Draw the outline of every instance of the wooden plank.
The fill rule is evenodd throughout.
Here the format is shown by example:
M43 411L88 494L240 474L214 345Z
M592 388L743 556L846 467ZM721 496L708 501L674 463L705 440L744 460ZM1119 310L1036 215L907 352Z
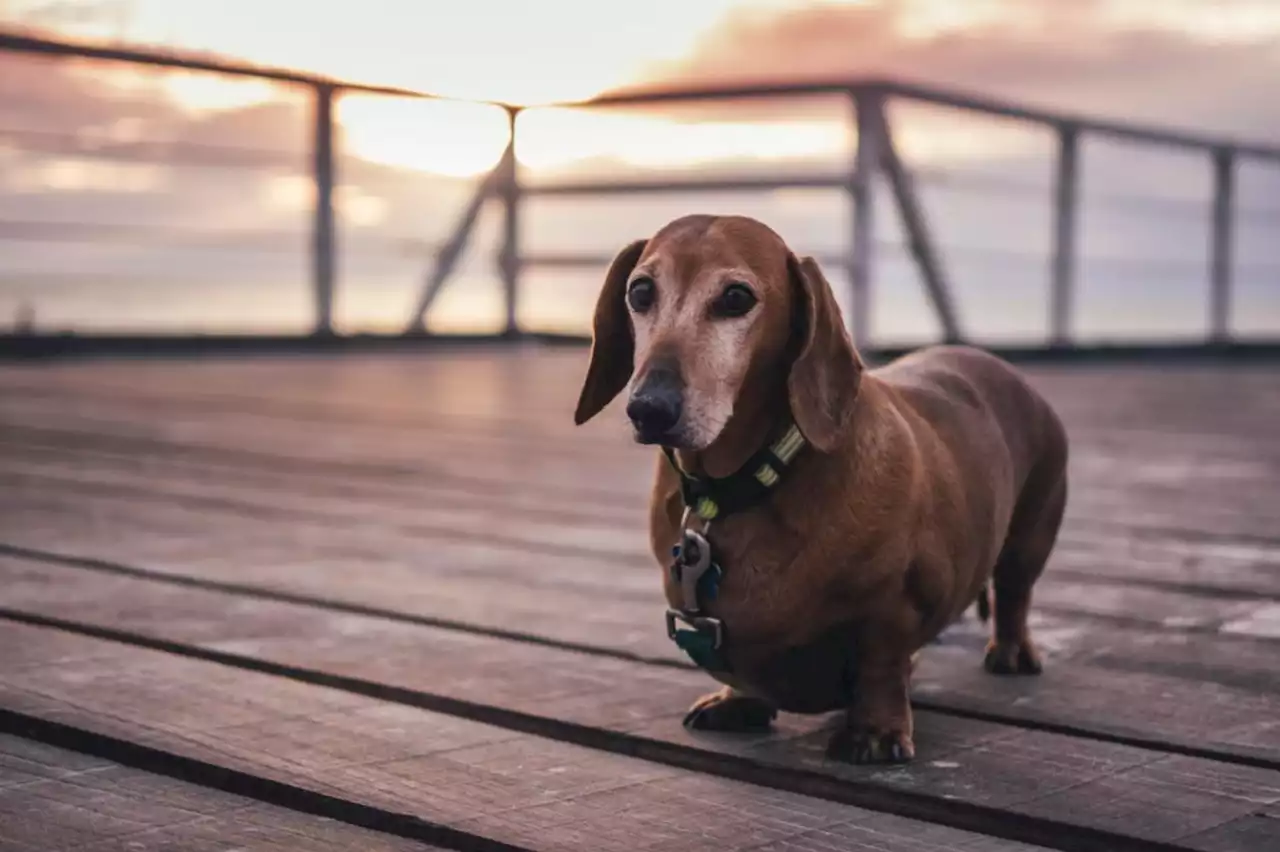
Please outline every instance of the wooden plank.
M139 485L101 485L97 479L76 473L62 483L63 498L54 500L56 480L45 475L26 480L0 473L8 488L3 501L14 522L9 542L37 548L57 547L82 554L96 552L116 561L165 559L165 553L121 552L159 540L185 538L191 545L183 560L199 559L201 546L232 559L262 562L322 561L358 556L369 565L399 560L411 562L422 575L461 582L460 595L485 594L485 583L513 584L535 591L540 588L579 598L574 605L590 603L580 595L592 596L595 606L615 606L623 597L647 607L661 606L642 526L630 525L630 536L613 528L492 521L495 533L480 525L483 513L469 516L461 509L442 509L431 524L432 509L401 510L402 523L391 524L397 514L340 502L301 509L295 500L200 482L160 491ZM1237 583L1254 576L1263 578L1247 587L1181 591L1175 583L1131 586L1120 577L1101 587L1087 571L1059 576L1052 566L1037 591L1037 609L1041 614L1175 632L1214 633L1227 624L1240 624L1275 604L1280 588L1266 581L1278 575L1260 566L1255 573L1239 572ZM287 523L300 534L281 546L277 525ZM256 541L277 543L265 552L254 547ZM83 508L92 507L93 523L84 518ZM126 538L116 534L125 528L137 531ZM95 522L107 540L92 535ZM612 567L608 573L599 571L602 561Z
M1257 852L1268 849L1274 844L1280 818L1280 812L1250 814L1204 832L1193 839L1197 846L1205 852Z
M561 556L602 557L652 574L646 532L636 513L619 513L609 522L594 523L558 509L532 506L498 514L482 500L403 497L393 502L381 502L374 493L345 488L331 495L313 487L304 492L280 489L278 474L253 477L191 476L191 471L150 464L133 470L96 459L55 455L47 459L28 452L22 461L0 460L0 474L17 473L7 481L23 503L31 493L48 494L61 487L82 499L96 493L116 501L139 497L179 504L189 500L207 517L207 510L220 508L269 520L280 512L295 529L319 525L339 536L344 528L391 542L420 542L425 532L463 542L481 539L511 547L513 562L521 551L538 550ZM1204 549L1182 548L1165 562L1133 562L1134 542L1094 536L1082 552L1064 543L1062 558L1053 561L1037 600L1051 612L1082 614L1096 613L1142 619L1167 626L1210 624L1235 618L1259 600L1280 602L1280 572L1271 569L1271 562L1239 562L1218 557L1212 564L1225 563L1221 571L1206 567L1204 558L1186 559L1186 551L1198 556ZM1181 569L1192 568L1189 594L1179 594ZM1085 590L1083 584L1114 580L1103 589ZM1056 569L1066 559L1076 568L1065 574ZM1220 582L1199 579L1207 575L1230 577ZM1111 545L1113 552L1097 557L1101 545Z
M341 677L349 688L380 693L382 686L414 692L400 699L482 713L488 708L680 741L679 715L710 683L700 672L651 666L433 628L266 601L229 601L225 596L198 590L168 588L124 578L97 578L87 584L43 568L0 561L0 579L25 613L100 628L121 639L250 667L289 667L291 676L326 683ZM1006 765L1006 749L1063 750L1062 754L1131 755L1136 752L1110 743L1139 732L1149 741L1143 753L1179 754L1212 747L1217 736L1237 739L1219 743L1218 760L1205 760L1207 773L1232 763L1272 768L1257 778L1280 780L1280 700L1140 678L1099 678L1095 672L1073 669L1066 679L1012 682L986 676L948 654L925 658L916 693L927 708L949 693L960 693L976 716L920 710L916 721L920 763L896 778L912 789L928 789L938 767L948 769L939 780L971 788L986 784L1015 796L1017 790L1058 783L1052 778L1034 776L1034 768ZM818 761L832 720L783 716L778 737L748 741L782 760ZM1111 725L1089 740L1042 731L1044 718L1065 720L1088 705ZM1012 719L1020 728L979 717L1002 705L1023 708ZM73 581L82 585L74 603L62 591ZM733 740L712 741L706 747L733 747Z
M1053 677L1033 681L991 679L976 664L984 638L975 622L954 627L943 644L927 648L917 678L916 696L928 706L980 713L990 717L1095 730L1107 735L1122 731L1155 739L1165 737L1203 748L1236 746L1265 755L1280 749L1280 694L1253 686L1226 688L1209 679L1196 680L1116 674L1085 662L1059 658L1052 631L1042 637L1053 662ZM51 616L72 619L92 617L93 611L81 608L82 596L66 597L64 589L74 586L86 590L105 612L103 624L169 635L168 620L177 617L195 633L181 633L187 639L217 638L219 630L247 629L252 636L271 631L272 618L290 626L316 619L337 618L337 626L363 611L356 607L283 606L279 611L270 608L270 601L237 592L228 604L223 594L118 575L86 576L74 568L19 560L0 560L0 569L14 606ZM647 614L647 623L622 621L616 611L606 610L606 619L563 618L564 609L550 613L542 624L553 636L589 652L606 660L631 651L669 666L688 664L660 632L656 605ZM363 630L391 623L410 631L431 627L428 620L372 610ZM464 626L461 632L428 630L433 645L460 640L468 648L484 635ZM232 606L259 614L254 628L235 626L218 618ZM530 621L512 607L504 620L495 620L490 635L504 635L502 628L528 627ZM1092 653L1095 657L1123 644L1114 634L1101 636ZM413 597L415 588L423 588L433 600L435 588L405 578L400 597ZM580 632L554 629L556 621L576 625L581 620L594 626ZM1150 704L1132 701L1135 691L1156 696ZM1275 673L1274 653L1262 660ZM465 650L450 652L462 660ZM440 612L447 615L453 607L447 604ZM510 598L497 590L494 597Z
M447 475L437 467L422 467L423 458L456 455L455 448L427 441L425 451L418 441L411 458L365 463L316 454L307 458L226 447L105 434L106 430L84 432L7 426L0 430L5 456L54 458L61 453L86 465L103 464L113 460L153 470L160 465L193 472L200 478L225 478L259 474L259 480L286 489L293 487L314 491L325 481L348 492L356 482L365 490L363 500L381 504L376 495L384 491L406 499L429 500L434 493L452 500L489 501L497 511L520 511L538 500L555 509L576 514L585 519L616 520L643 511L649 470L634 470L629 478L633 486L603 488L594 483L564 483L563 479L517 481L520 487L514 490L510 479L478 477L470 467L460 475ZM1075 508L1063 532L1064 543L1132 533L1103 517L1090 515ZM1093 502L1114 516L1125 508L1095 489ZM1102 458L1095 466L1098 478L1123 464L1122 451L1113 458ZM1228 550L1227 546L1193 539L1171 542L1187 548ZM1240 468L1248 462L1232 462L1226 466L1232 488L1241 488ZM652 458L633 449L626 451L634 468L646 467ZM1211 476L1214 470L1203 462L1198 470L1188 471L1202 480ZM1280 546L1254 547L1271 553L1271 560L1280 565ZM569 473L583 464L596 465L597 458L581 459L563 473ZM1253 502L1253 511L1261 511L1268 503L1261 497ZM1093 463L1078 458L1083 453L1076 451L1076 465ZM1112 533L1096 529L1100 524L1112 527ZM1269 468L1261 471L1270 488ZM1133 467L1142 460L1129 454Z
M10 370L0 380L22 398L75 398L105 402L114 396L144 408L179 404L186 409L254 412L303 421L338 418L346 422L397 422L517 438L521 434L558 435L579 445L618 439L614 423L575 428L564 416L585 363L585 351L547 351L522 363L509 352L445 354L410 360L382 355L378 359L256 360L250 365L216 361L204 365L116 363L77 365L75 369ZM1023 369L1060 410L1072 435L1082 429L1137 427L1164 437L1227 434L1262 439L1270 405L1267 392L1276 390L1275 375L1260 365L1071 366L1028 366ZM1199 401L1230 396L1240 403L1228 410L1197 410ZM1176 369L1179 382L1169 382L1170 369Z
M415 430L379 431L374 437L346 426L309 455L313 458L333 457L333 446L341 445L343 457L352 458L369 451L384 463L434 459L424 470L434 477L445 473L454 480L479 478L497 485L512 478L523 486L543 490L589 461L619 481L609 493L615 499L642 500L648 483L650 455L617 440L599 457L588 442L562 439L544 441L535 449L525 440L495 441L461 452L468 444L427 437ZM1254 519L1267 502L1259 496L1275 495L1274 478L1267 474L1275 466L1253 463L1252 486L1239 477L1245 460L1216 468L1204 463L1186 474L1196 476L1202 486L1224 471L1230 476L1221 498L1226 504L1215 510L1216 500L1207 505L1201 501L1196 517L1184 517L1192 507L1182 498L1173 498L1159 480L1149 487L1138 481L1133 497L1122 513L1117 513L1114 494L1127 494L1110 485L1100 488L1089 485L1091 481L1112 482L1130 467L1146 476L1166 476L1179 468L1163 461L1143 467L1130 449L1121 467L1104 457L1094 465L1086 447L1076 452L1075 470L1088 463L1098 472L1076 477L1076 493L1070 508L1071 520L1116 524L1115 517L1125 518L1128 525L1186 526L1230 532L1242 524L1248 530L1270 530L1266 512ZM309 426L306 431L257 421L233 432L215 425L206 414L200 427L210 440L252 445L269 439L277 452L295 454L308 443L307 435L324 434ZM576 484L577 491L601 491L598 477L592 485ZM93 430L109 431L114 421L94 421ZM156 431L156 418L147 418L146 430ZM1203 453L1192 453L1182 458L1197 458ZM1178 499L1164 511L1160 506ZM55 417L54 411L41 417ZM522 452L512 453L518 444ZM121 416L137 417L136 412Z
M26 496L7 515L14 523L8 539L29 545L69 548L184 576L195 576L444 620L646 656L680 659L656 626L662 604L653 566L624 571L618 560L556 554L552 559L478 543L405 540L397 545L374 532L372 539L346 539L330 529L305 537L282 537L270 517L222 522L205 511L152 503L141 513L117 501L90 501L87 497L35 515L26 512L41 496ZM1164 630L1157 636L1140 619L1083 617L1078 606L1070 617L1055 614L1035 609L1040 639L1051 661L1092 659L1127 671L1140 670L1148 656L1156 660L1153 671L1170 673L1169 658L1186 651L1188 665L1182 675L1238 687L1276 690L1274 649L1241 636L1211 635L1213 624ZM1219 624L1248 625L1248 615L1266 615L1267 603L1242 612L1237 601L1191 601L1207 613L1215 610ZM1152 596L1140 590L1117 595L1116 600L1148 603ZM163 526L164 518L185 512L188 523L178 528ZM1085 602L1100 610L1107 589ZM92 506L92 515L77 515L76 504ZM1186 617L1180 604L1163 617ZM1265 619L1253 633L1266 636ZM581 615L566 621L566 609ZM982 640L973 632L969 644Z
M315 551L295 552L289 539L218 551L220 536L244 536L233 528L213 527L207 539L172 550L152 533L109 518L97 518L102 527L79 532L77 542L140 557L140 564L158 569L157 577L176 576L178 582L208 582L252 594L296 595L333 607L371 607L395 618L415 618L472 625L483 630L541 636L553 641L670 660L682 659L662 635L658 616L663 607L650 572L601 572L598 563L565 564L565 560L526 564L527 572L514 576L475 561L443 572L431 569L432 559L448 556L447 548L438 547L425 559L415 553L319 556ZM1132 648L1133 660L1119 660L1125 671L1140 667L1148 652L1161 662L1155 671L1165 671L1168 648L1151 647L1147 632L1132 626L1111 626L1037 614L1035 623L1042 646L1055 667L1067 661L1111 660L1117 649ZM1275 648L1236 639L1188 634L1172 648L1190 645L1189 657L1200 667L1195 678L1259 689L1274 691ZM955 627L946 640L975 652L983 640L975 621ZM500 552L485 557L500 568L510 555ZM48 540L68 545L55 531ZM564 619L565 610L580 614L573 619ZM575 570L591 582L579 582Z
M339 507L357 502L361 506L407 510L413 506L441 503L482 513L487 522L495 511L506 517L589 521L633 527L644 506L638 495L604 494L596 489L541 491L536 484L515 489L496 481L476 489L474 481L441 483L438 471L423 477L345 466L336 469L319 464L320 470L302 474L298 469L311 467L305 463L277 464L274 458L253 453L233 464L190 461L190 451L155 443L130 442L106 454L87 454L64 447L32 447L26 442L3 455L30 464L49 459L56 468L60 452L68 454L62 464L87 473L124 458L146 459L145 467L133 462L139 473L155 478L170 464L174 476L186 482L228 480L249 487L250 493L304 491L309 497L325 497L326 482L340 483L333 497ZM1159 555L1168 566L1145 559L1135 567L1154 578L1166 567L1171 580L1186 575L1202 586L1213 572L1220 587L1249 589L1254 566L1280 565L1280 546L1241 541L1231 542L1135 539L1132 532L1085 530L1069 520L1056 555L1069 555L1082 549L1098 555L1099 576L1132 577L1132 558L1142 554ZM257 478L245 479L244 468L261 472ZM1110 547L1114 553L1099 552L1099 543ZM367 483L371 487L352 490L356 483ZM1077 559L1077 565L1089 566L1092 562ZM1274 570L1259 576L1275 578ZM531 503L541 506L528 512ZM1118 560L1124 565L1108 568Z
M575 428L565 418L585 362L585 349L545 350L529 359L504 350L476 350L420 356L381 355L367 358L320 359L256 358L251 361L213 360L198 364L188 362L98 362L3 371L0 382L25 396L53 393L103 399L115 394L134 402L181 401L184 405L267 412L311 419L326 419L319 407L348 419L373 417L424 424L424 418L484 432L500 429L506 433L548 429L581 443L616 434L613 424ZM1128 429L1138 427L1155 436L1234 435L1263 439L1267 415L1274 412L1275 373L1265 364L1201 364L1167 365L1029 365L1022 368L1056 405L1073 433L1083 428ZM1236 403L1228 409L1198 404L1230 398Z
M0 847L11 852L71 852L75 850L149 850L178 849L188 852L211 852L234 849L246 852L294 852L299 849L317 852L343 852L354 848L371 852L425 852L440 848L281 808L243 797L148 773L105 760L0 733Z
M120 486L124 494L155 491L155 499L203 501L200 508L272 514L287 510L289 522L312 521L330 528L348 526L393 537L404 532L418 541L427 530L455 538L482 538L541 548L551 545L566 556L578 545L587 553L622 558L640 567L650 567L642 507L616 508L518 489L484 489L477 493L447 485L424 485L346 475L339 479L306 475L260 463L252 467L217 465L169 458L156 450L140 455L90 453L23 443L19 453L0 452L0 471L52 480L33 484L42 494L57 485ZM1280 547L1243 543L1137 541L1130 535L1082 530L1068 526L1047 575L1051 579L1060 576L1056 566L1070 561L1073 581L1088 577L1175 590L1181 584L1218 598L1280 597Z
M1166 371L1130 367L1105 370L1038 368L1032 373L1062 412L1077 445L1073 459L1089 459L1088 449L1096 442L1135 432L1117 456L1124 464L1098 458L1096 476L1075 477L1068 532L1077 519L1129 528L1154 526L1167 533L1195 532L1271 534L1274 490L1254 493L1238 479L1242 465L1255 464L1251 482L1275 483L1275 454L1269 426L1276 412L1267 400L1277 398L1275 373L1248 367L1179 367L1179 381L1170 382ZM454 423L453 432L501 427L504 441L523 441L531 434L543 443L534 456L559 455L544 439L581 455L608 439L617 453L623 431L608 423L573 431L564 416L572 383L564 375L580 369L580 354L559 352L534 359L513 359L500 353L434 360L429 369L395 360L362 359L337 381L315 363L219 364L197 370L198 382L183 380L184 365L161 370L114 366L115 381L96 393L112 393L128 404L134 377L168 376L160 389L186 406L205 401L202 420L208 420L209 406L261 408L281 417L276 405L299 405L296 399L281 402L233 393L236 384L269 388L270 397L306 393L338 418L342 406L382 408L382 424L422 412L422 406L387 409L386 399L402 400L407 382L432 392L421 394ZM344 457L369 452L390 463L421 453L422 435L410 435L400 441L351 441L349 425L338 436ZM1090 481L1124 480L1128 471L1136 471L1138 491L1117 503L1113 500L1082 514L1092 501ZM263 434L290 452L307 430L269 428L269 421L260 417L231 436L241 444ZM1183 489L1159 487L1169 477L1195 476L1199 491L1217 478L1225 487L1210 501L1181 497ZM620 497L643 498L648 469L635 478L621 477ZM500 388L503 404L480 409L476 385ZM1204 441L1213 441L1211 457L1225 459L1224 464L1186 464L1206 456ZM334 442L324 441L310 453L312 458L333 457ZM1168 447L1164 457L1143 463L1148 445ZM69 383L75 393L93 398L83 376ZM182 429L205 428L189 416L182 418ZM92 371L91 380L110 379L111 371ZM542 468L533 479L558 480ZM498 476L511 476L509 466L496 470ZM216 394L203 390L209 384L222 389ZM282 412L297 420L304 412ZM462 476L468 464L450 471ZM1158 508L1173 499L1167 511Z
M996 850L1029 850L1033 848L834 802L773 790L500 728L275 677L65 633L0 624L0 650L20 643L39 648L59 666L0 666L0 707L106 737L121 738L168 756L176 756L398 814L413 815L473 832L477 836L533 849L574 850L637 849L684 849L709 842L725 848L753 848L826 832L844 833L849 825L876 826L874 839L849 848L892 850L941 850L968 846ZM84 668L76 662L90 656L93 664Z
M342 431L324 440L325 429L311 422L305 427L269 428L270 419L236 412L203 410L199 424L183 423L184 432L199 431L207 440L238 445L270 446L277 452L296 454L312 435L324 452L311 452L311 458L332 457L335 442L340 442L344 457L372 453L384 462L431 458L430 475L445 473L452 478L479 478L499 483L513 478L528 488L552 487L589 460L593 470L598 466L609 474L595 481L617 481L614 498L642 499L648 484L650 454L626 445L624 428L614 428L611 442L590 439L589 429L578 435L557 424L551 434L530 435L513 428L500 438L479 434L434 436L428 441L419 428L380 422L374 434L341 418ZM1098 455L1079 443L1073 455L1074 488L1067 529L1077 521L1129 526L1155 526L1175 533L1185 527L1206 532L1266 534L1271 531L1268 506L1275 503L1275 464L1247 458L1230 460L1224 464L1200 463L1178 475L1178 467L1206 455L1198 450L1143 464L1144 455L1127 446L1119 457L1125 464ZM1166 484L1169 474L1195 477L1201 491L1222 474L1227 474L1220 500L1196 502ZM155 432L164 415L140 413L118 400L119 417L140 419L136 426ZM95 418L85 424L101 431L121 427L121 422ZM1147 478L1125 484L1126 469ZM40 417L66 420L66 414L49 411ZM1241 479L1243 465L1253 465L1248 481ZM528 429L535 432L539 417L531 416ZM1266 434L1266 427L1260 423L1257 433Z
M1131 666L1120 666L1121 675L1104 669L1090 659L1134 643L1134 635L1038 623L1041 641L1053 665L1053 677L1033 681L993 680L975 666L984 640L980 627L970 622L954 627L941 644L926 650L917 681L916 696L929 706L981 713L987 716L1153 738L1169 737L1205 748L1238 746L1262 751L1280 748L1280 727L1272 722L1280 713L1280 697L1275 690L1259 690L1256 684L1227 688L1211 678L1195 679L1133 675ZM185 596L189 587L154 583L145 572L135 572L135 579L115 573L100 579L79 576L81 570L49 562L1 561L12 601L32 611L70 619L90 616L79 608L80 595L68 599L63 590L73 586L95 589L92 596L114 617L144 618L132 626L148 630L147 613L182 613L187 625L215 632L182 635L202 639L232 625L218 623L229 604ZM540 619L515 606L502 606L502 616L485 618L481 608L477 627L463 623L449 632L512 637L530 636L530 641L572 647L607 659L630 654L671 666L688 664L660 632L656 605L627 622L617 608L568 608L582 615L565 620L564 609L550 609ZM451 617L478 615L475 605L440 592L436 583L425 585L409 571L383 595L384 609L312 598L293 599L306 604L304 611L325 610L330 618L365 613L380 622L419 627L453 623ZM1065 652L1055 631L1066 631L1097 643L1077 661ZM208 585L228 590L246 607L266 606L264 589ZM283 625L306 621L312 617L287 607L275 616ZM1275 673L1275 654L1264 654L1258 664ZM1154 696L1151 706L1130 700L1136 691ZM496 587L492 600L505 601L514 597ZM432 644L445 642L451 633L433 634ZM342 575L358 582L349 570L335 573L335 585ZM132 602L145 601L143 613L135 614ZM412 609L436 613L436 618L406 611ZM412 607L420 599L426 606Z
M625 434L615 421L575 428L564 420L562 408L545 409L545 396L564 398L574 384L567 366L556 387L547 387L541 405L529 397L540 388L524 388L502 402L506 417L470 417L466 412L387 408L385 396L401 397L404 388L387 387L382 400L366 399L360 394L317 401L235 396L193 397L176 389L169 397L154 389L147 393L126 387L70 389L64 392L29 382L13 387L12 412L52 413L60 408L67 414L117 416L145 422L197 415L213 418L208 425L220 426L252 418L284 420L300 424L319 423L341 424L345 429L412 428L421 437L422 429L452 439L480 441L497 439L527 445L535 443L544 451L568 449L580 453L625 445ZM1247 416L1233 415L1204 424L1208 433L1175 431L1181 426L1199 428L1204 414L1189 409L1200 396L1212 398L1215 394L1208 388L1188 395L1181 408L1170 406L1157 398L1149 400L1150 413L1132 412L1124 418L1073 399L1088 392L1109 402L1120 394L1109 389L1110 371L1095 370L1084 375L1080 384L1058 394L1045 387L1046 393L1062 411L1070 433L1088 444L1123 445L1133 432L1135 414L1143 428L1141 437L1157 436L1161 446L1195 442L1219 452L1238 454L1242 448L1221 442L1221 436L1254 438L1249 450L1265 450L1265 418L1270 410L1267 405L1254 403L1256 410ZM1275 383L1251 382L1251 376L1226 373L1212 377L1238 393L1275 391ZM1141 388L1126 388L1130 392L1142 398ZM1116 398L1119 407L1132 405ZM526 402L533 410L519 410Z

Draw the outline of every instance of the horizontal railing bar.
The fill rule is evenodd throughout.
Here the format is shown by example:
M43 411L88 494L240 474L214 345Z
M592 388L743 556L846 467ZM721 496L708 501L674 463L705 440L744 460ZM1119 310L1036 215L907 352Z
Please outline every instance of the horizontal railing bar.
M778 84L761 83L730 86L689 87L622 91L559 106L590 107L637 105L720 100L777 98L781 97L841 93L853 94L861 90L877 90L887 95L1001 117L1048 125L1056 128L1071 127L1083 132L1154 144L1203 150L1230 149L1240 155L1255 158L1280 160L1280 147L1188 133L1163 128L1089 118L1075 114L1028 107L997 99L912 83L879 79L851 79Z
M802 95L851 94L861 90L879 90L884 94L991 115L1049 125L1056 128L1073 127L1082 132L1159 145L1206 150L1228 149L1245 158L1280 160L1280 146L1258 144L1129 123L1092 119L1075 114L1022 106L1007 101L913 83L875 78L820 80L791 83L761 83L720 86L641 89L615 92L584 100L538 105L561 107L599 107L720 100L773 98ZM334 79L327 76L177 52L100 46L58 41L23 34L0 32L0 50L47 55L96 59L242 76L313 87L327 86L348 92L418 98L438 98L442 96L402 87L375 85Z
M940 250L952 260L958 262L996 263L1017 262L1030 264L1043 262L1050 254L1048 249L1041 251L1025 251L987 247L968 247L951 244L940 246ZM1094 256L1082 255L1079 259L1082 264L1170 272L1200 270L1203 266L1203 260L1191 259L1170 260L1157 257L1133 257L1109 255ZM535 252L521 256L521 265L530 268L572 269L604 269L613 259L613 255L580 253ZM1242 262L1234 265L1238 273L1273 274L1280 272L1280 264ZM836 253L824 253L813 255L823 267L842 268L849 262L846 256ZM905 255L909 247L900 242L891 240L876 240L876 249Z
M846 95L858 88L883 85L877 82L844 79L794 83L758 83L737 85L630 89L611 92L587 99L553 104L558 107L585 107L618 106L689 102L710 100L765 99L811 95L835 94Z
M1223 137L1209 136L1144 125L1095 119L1073 114L1021 106L1002 100L902 82L884 83L887 92L899 97L996 116L1049 125L1059 129L1072 129L1091 134L1157 145L1204 150L1230 149L1240 155L1255 158L1280 160L1280 147L1238 141Z
M286 168L301 170L305 165L305 153L276 149L256 149L162 140L102 141L81 138L70 132L28 129L0 128L0 140L21 145L22 152L39 156L65 156L99 160L111 160L161 165L176 165L188 167L281 169Z
M578 269L605 270L614 259L614 255L597 254L526 253L519 258L520 266L527 268L564 269ZM848 264L847 255L822 253L813 256L823 267L842 268Z
M849 174L833 175L778 177L691 178L667 180L629 180L576 181L560 183L535 183L522 186L521 191L525 196L565 196L598 195L617 193L645 193L764 190L805 188L830 189L847 189L850 179Z
M281 83L314 87L328 87L349 92L416 98L435 98L440 96L405 88L338 80L322 75L178 52L162 52L137 48L99 46L59 41L11 32L0 32L0 51L123 62L171 69L198 71L268 80Z
M187 249L213 248L237 251L297 251L297 243L310 239L310 234L304 230L273 229L251 230L219 230L214 228L148 223L124 223L36 220L17 220L0 218L0 242L36 242L110 244L142 247L156 245L168 248ZM366 253L376 247L379 252L393 250L401 253L426 254L439 248L439 241L412 235L370 233L366 231L354 238L348 237L347 249L359 255L362 247Z

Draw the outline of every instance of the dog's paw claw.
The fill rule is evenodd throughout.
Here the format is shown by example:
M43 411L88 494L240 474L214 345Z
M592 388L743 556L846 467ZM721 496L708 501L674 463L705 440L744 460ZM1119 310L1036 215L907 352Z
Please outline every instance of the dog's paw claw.
M1029 640L1021 642L998 642L993 640L988 643L984 658L984 668L990 673L1000 675L1039 675L1044 669L1038 653Z
M721 690L703 697L694 703L683 719L683 725L692 730L731 732L761 732L769 730L778 713L776 709L760 699L735 693L728 690Z
M846 728L835 733L828 745L825 756L829 759L861 765L874 764L898 764L912 761L915 753L911 738L901 732L894 731L879 733L869 730Z

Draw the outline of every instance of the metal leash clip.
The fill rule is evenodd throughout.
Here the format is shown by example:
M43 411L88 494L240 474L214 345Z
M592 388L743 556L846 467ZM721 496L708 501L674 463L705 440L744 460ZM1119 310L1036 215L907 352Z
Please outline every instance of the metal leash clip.
M686 528L683 532L677 557L679 568L679 578L681 589L683 611L696 614L700 609L698 598L698 585L704 574L712 567L711 546L704 535Z
M718 585L720 568L712 559L712 549L707 537L711 522L705 521L701 533L688 529L691 510L686 508L681 524L681 541L673 550L672 576L681 588L681 609L668 608L665 615L667 633L670 639L689 654L697 665L713 670L724 670L728 667L719 653L724 641L724 629L721 619L700 615L699 585L708 572L714 572L709 588L704 591L712 598ZM678 629L677 622L686 625L688 629Z
M722 623L718 618L694 616L669 608L666 612L666 625L668 637L674 641L679 642L678 635L677 621L681 622L691 628L693 632L704 636L709 635L711 640L711 650L719 650L723 643L724 632Z

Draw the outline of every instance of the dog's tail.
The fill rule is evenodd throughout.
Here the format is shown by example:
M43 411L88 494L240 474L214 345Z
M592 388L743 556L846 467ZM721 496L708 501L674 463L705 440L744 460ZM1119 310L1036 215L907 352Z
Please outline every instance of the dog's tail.
M986 623L989 621L991 614L991 585L989 581L983 584L976 602L977 606L977 613L981 622Z

